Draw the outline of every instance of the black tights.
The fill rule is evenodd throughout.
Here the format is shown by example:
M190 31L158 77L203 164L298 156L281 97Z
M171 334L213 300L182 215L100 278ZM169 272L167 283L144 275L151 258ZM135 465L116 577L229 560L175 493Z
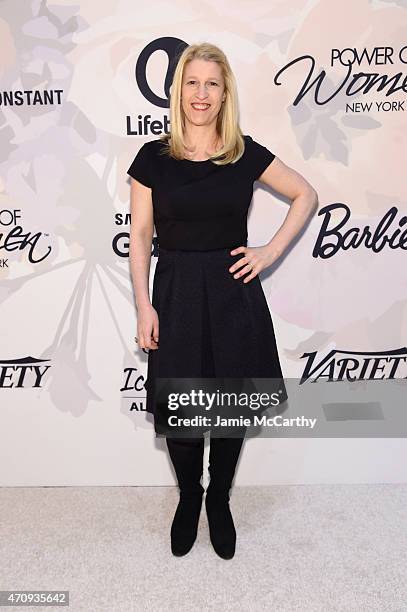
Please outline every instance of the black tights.
M203 472L204 436L196 438L166 438L168 450L176 473L180 490L203 491L200 482ZM236 438L229 437L225 438L210 437L209 469L211 488L221 491L228 491L231 487L244 437L244 429L242 437Z

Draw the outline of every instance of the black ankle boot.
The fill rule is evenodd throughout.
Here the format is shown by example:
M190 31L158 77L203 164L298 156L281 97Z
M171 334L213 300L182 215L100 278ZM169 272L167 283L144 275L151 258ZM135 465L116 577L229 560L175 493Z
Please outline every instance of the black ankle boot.
M203 472L204 437L200 438L167 438L167 447L177 476L180 493L180 498L171 527L171 551L176 556L183 556L190 551L196 539L204 489L200 482Z
M180 498L175 514L171 528L171 547L172 553L176 556L182 556L188 553L191 549L196 539L204 489L200 492L189 492L181 491Z
M224 559L232 559L235 553L236 539L236 532L229 504L229 496L222 493L216 494L216 491L212 491L206 494L205 504L208 520L211 542L214 549L217 554Z
M223 559L232 559L235 553L236 543L236 531L229 504L229 491L231 487L244 436L237 438L210 438L209 466L210 480L206 495L205 503L208 520L211 543L216 553Z

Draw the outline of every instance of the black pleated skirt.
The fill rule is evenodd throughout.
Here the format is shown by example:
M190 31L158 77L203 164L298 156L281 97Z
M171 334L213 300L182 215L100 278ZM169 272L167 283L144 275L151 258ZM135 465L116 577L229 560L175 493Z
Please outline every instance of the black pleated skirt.
M146 411L156 415L155 402L156 377L173 378L219 377L226 378L267 378L283 380L272 320L260 280L257 276L247 283L242 282L246 275L235 280L228 268L245 254L230 255L231 248L203 251L168 250L160 248L153 281L152 304L158 313L159 323L159 349L149 351L147 378L144 386L147 392Z

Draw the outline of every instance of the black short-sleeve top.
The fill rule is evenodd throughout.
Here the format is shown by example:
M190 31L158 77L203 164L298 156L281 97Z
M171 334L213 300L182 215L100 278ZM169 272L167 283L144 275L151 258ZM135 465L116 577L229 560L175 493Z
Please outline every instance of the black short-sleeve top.
M159 246L165 249L196 250L208 250L226 248L234 248L247 245L247 216L253 193L253 185L276 156L267 148L245 134L245 150L242 156L237 162L219 166L210 160L194 161L186 159L176 160L160 152L164 142L158 139L146 142L139 150L127 172L132 177L152 189L153 215Z

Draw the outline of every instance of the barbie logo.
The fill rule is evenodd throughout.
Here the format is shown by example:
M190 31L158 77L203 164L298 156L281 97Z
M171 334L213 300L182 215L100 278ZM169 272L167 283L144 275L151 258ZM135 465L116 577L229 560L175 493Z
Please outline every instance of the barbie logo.
M333 203L321 209L317 214L323 216L323 221L312 254L316 258L320 257L324 259L330 258L341 250L355 249L363 246L370 249L377 254L386 246L392 249L400 248L407 251L407 229L402 229L407 221L407 216L401 217L398 222L398 227L395 227L395 218L399 210L394 206L388 210L373 229L370 225L350 227L346 227L351 215L349 207L341 203ZM332 211L339 211L342 215L341 219L333 221L332 216Z

